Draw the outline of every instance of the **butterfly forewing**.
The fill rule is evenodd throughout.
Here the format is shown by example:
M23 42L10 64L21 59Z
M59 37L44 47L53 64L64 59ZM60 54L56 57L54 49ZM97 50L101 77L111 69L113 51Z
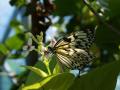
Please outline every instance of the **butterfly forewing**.
M69 47L79 48L82 49L89 49L89 48L93 42L94 40L95 35L93 34L95 33L94 30L91 30L87 29L89 30L79 31L75 32L70 35L63 38L58 41L55 45L56 48L59 47L63 46L67 44L68 45L69 43Z
M88 29L89 30L81 31L73 33L73 37L75 38L71 43L70 42L71 46L73 46L77 48L84 49L89 49L89 48L93 42L94 40L94 32L93 31Z
M82 31L78 31L73 33L68 36L65 37L61 39L55 44L53 48L54 48L54 53L58 58L59 61L63 64L69 68L74 69L82 69L83 67L91 62L92 58L91 54L89 52L89 50L88 50L92 43L93 43L94 39L94 31L87 29L89 30Z

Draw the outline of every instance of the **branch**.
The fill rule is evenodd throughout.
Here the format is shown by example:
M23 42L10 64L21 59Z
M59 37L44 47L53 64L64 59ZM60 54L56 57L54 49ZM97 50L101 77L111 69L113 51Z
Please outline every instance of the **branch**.
M105 20L103 20L95 10L91 7L89 2L87 0L83 0L83 3L91 10L98 20L100 22L106 26L108 28L114 32L120 35L120 34L119 30L114 27L111 25L105 22Z

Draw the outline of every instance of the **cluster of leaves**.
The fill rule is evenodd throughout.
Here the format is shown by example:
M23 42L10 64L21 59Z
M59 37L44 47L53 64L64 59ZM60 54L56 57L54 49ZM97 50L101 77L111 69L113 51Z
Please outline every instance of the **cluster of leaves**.
M91 49L95 54L96 58L92 66L95 68L85 75L84 75L79 78L76 77L72 74L67 71L61 74L61 70L58 64L56 64L56 60L55 57L51 58L49 58L45 57L43 52L41 51L42 49L42 35L38 37L36 41L35 37L33 40L38 43L38 47L36 51L42 55L42 56L41 60L37 62L37 63L34 67L30 66L24 66L28 69L32 71L29 75L27 79L26 83L21 86L20 89L25 90L33 89L42 90L76 90L80 89L81 90L114 90L116 85L117 77L120 71L120 30L119 32L120 26L120 12L118 12L120 3L120 0L90 0L90 2L84 2L87 0L55 0L54 2L56 6L56 10L53 14L54 17L59 16L59 19L57 23L55 23L56 28L61 29L62 24L66 21L65 17L69 16L71 17L69 21L66 26L67 33L73 32L76 30L84 29L88 28L93 29L96 27L96 38L95 43ZM11 55L9 55L12 50L17 50L15 51L21 50L26 40L26 37L25 37L23 25L20 24L20 23L13 20L11 23L12 28L13 27L16 32L13 36L8 38L3 44L0 44L0 56L4 55L9 56ZM15 5L19 7L25 6L27 9L27 7L31 7L31 10L25 12L28 13L33 12L32 7L32 6L25 5L25 0L11 0L11 5ZM21 54L17 55L16 55L12 57L20 58Z
M18 54L20 53L16 51L21 51L22 49L23 44L24 46L25 41L27 38L24 33L25 29L23 25L21 24L19 24L21 23L15 20L12 20L10 24L11 28L14 30L15 34L8 38L2 43L0 43L0 54L4 56L8 56L8 58L19 58L22 56ZM10 53L13 51L15 51L15 53Z
M39 43L38 48L35 50L42 55L42 57L39 62L34 66L36 67L28 66L23 66L26 68L32 71L29 76L25 84L23 84L20 88L20 90L27 90L31 89L44 90L42 89L49 90L49 89L56 90L75 90L79 88L79 89L84 90L98 90L96 89L105 90L114 90L115 88L117 77L120 71L120 61L113 62L103 66L95 69L87 74L80 77L76 77L72 74L67 71L68 72L60 73L61 69L59 65L54 61L56 59L52 58L50 59L52 60L48 60L48 59L45 55L42 48L43 47L42 42L42 35L36 37L38 37L38 42L37 39L34 38L32 39ZM96 79L97 81L99 83L96 83ZM107 83L109 84L106 84Z

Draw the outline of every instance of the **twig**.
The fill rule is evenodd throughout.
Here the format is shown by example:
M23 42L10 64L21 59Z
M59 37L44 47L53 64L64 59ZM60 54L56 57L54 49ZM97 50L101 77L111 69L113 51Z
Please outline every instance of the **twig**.
M114 27L111 25L105 22L106 21L102 19L96 11L92 8L87 0L83 0L83 2L93 13L99 21L100 22L110 29L111 30L120 35L120 34L119 30Z

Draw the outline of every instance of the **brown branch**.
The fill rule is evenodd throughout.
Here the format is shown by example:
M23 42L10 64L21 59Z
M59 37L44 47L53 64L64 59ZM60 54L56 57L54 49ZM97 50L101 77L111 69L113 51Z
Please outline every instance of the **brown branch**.
M35 37L41 33L39 32L43 32L43 43L45 43L45 40L46 32L49 27L52 23L50 17L49 19L49 15L51 15L55 8L54 4L49 1L51 0L43 0L43 3L42 3L39 1L35 0L31 0L31 5L34 7L32 7L34 10L35 11L31 13L32 19L32 27L31 32ZM38 58L38 56L37 52L33 51L29 54L27 61L27 65L34 65L36 62ZM34 42L33 41L33 45L37 47L37 44Z
M120 35L120 34L119 30L114 27L111 25L105 22L106 21L102 19L96 11L92 8L87 0L83 0L83 3L91 10L98 20L100 22L106 26L108 28L114 32Z

